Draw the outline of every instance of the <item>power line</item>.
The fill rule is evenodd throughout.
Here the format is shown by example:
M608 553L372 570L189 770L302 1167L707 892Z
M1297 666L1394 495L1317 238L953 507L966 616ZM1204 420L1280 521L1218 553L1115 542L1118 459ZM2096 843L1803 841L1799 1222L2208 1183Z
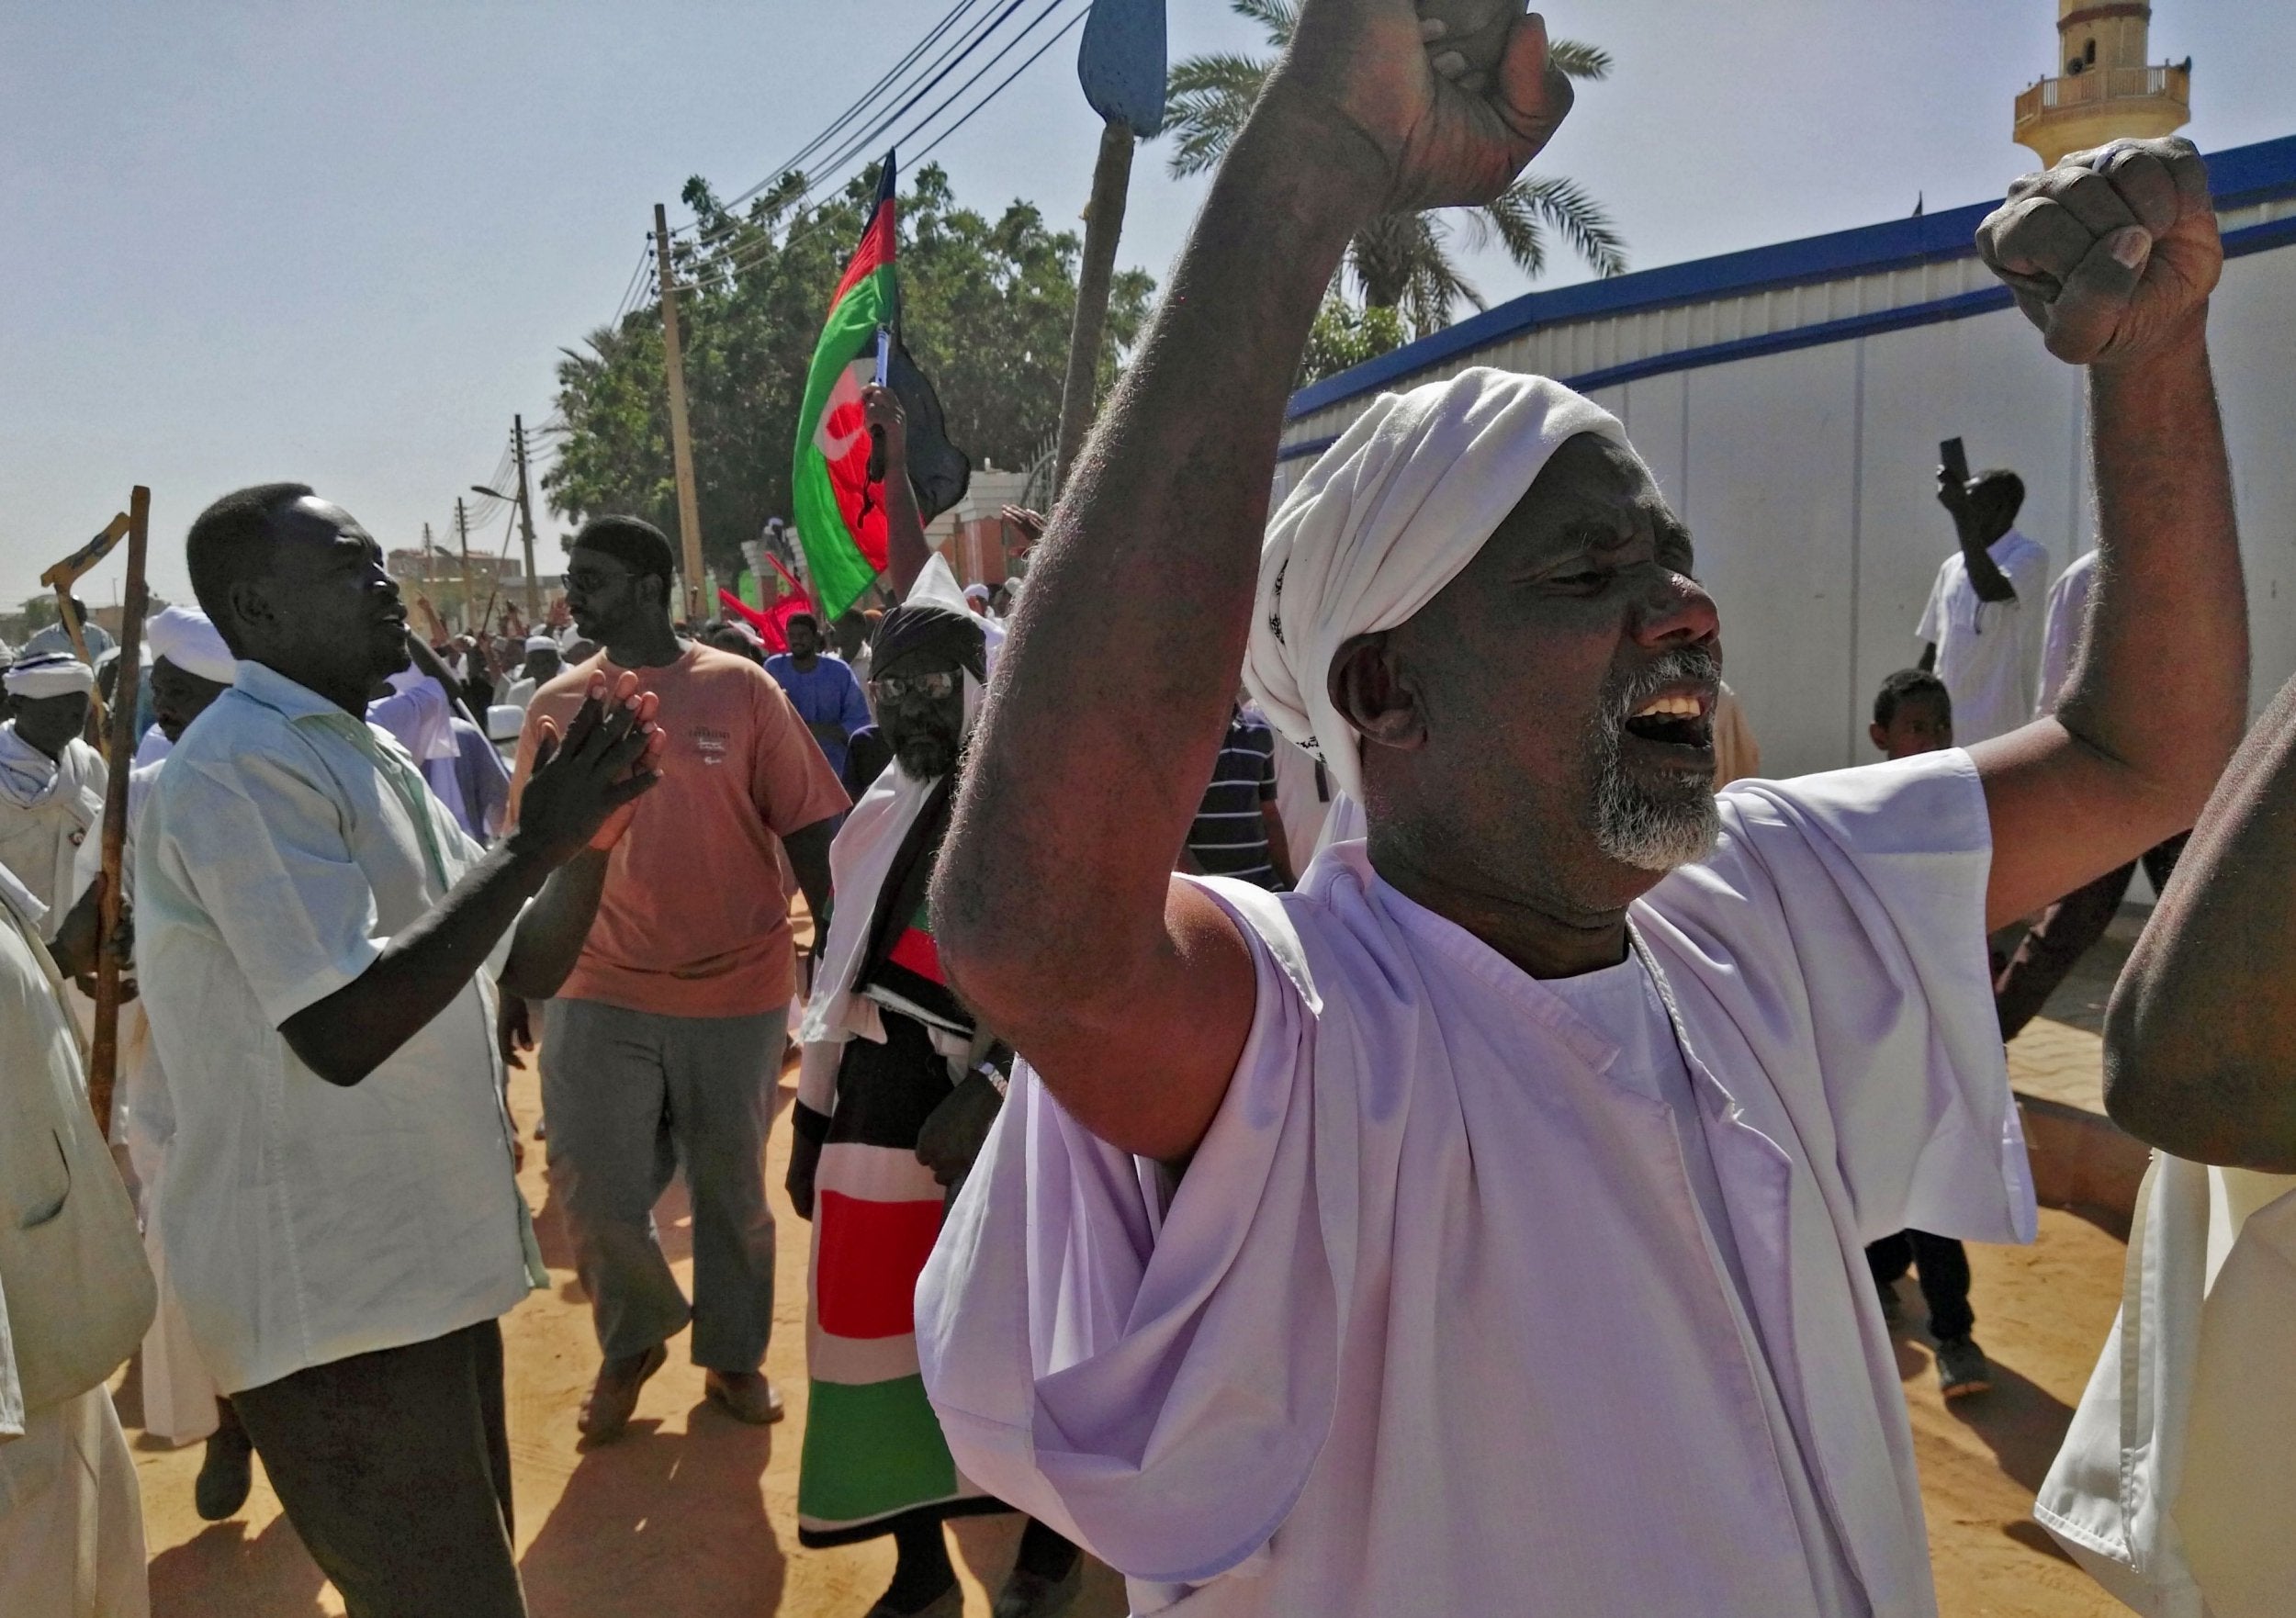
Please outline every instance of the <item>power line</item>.
M872 152L885 143L885 132L944 80L1025 5L1028 0L1010 0L999 10L976 24L918 72L931 75L892 93L904 98L891 111L872 116L873 119L862 131L849 138L834 155L815 165L817 173L835 173L844 168L857 153ZM762 191L766 186L797 166L785 164L727 207L727 210ZM729 217L717 230L696 237L696 245L704 245L737 227L739 221ZM822 190L820 181L808 179L794 200L801 204ZM815 150L831 131L825 130L806 150ZM1023 36L1041 19L1041 14L1022 28Z
M1045 40L990 92L909 160L913 164L920 163L944 141L964 126L975 113L994 100L1018 77L1051 49L1056 43L1086 18L1091 9L1088 0L1086 4L1076 12L1058 29ZM919 125L917 131L912 131L911 139L958 97L953 95ZM984 65L984 73L1009 52L1009 47ZM1028 27L1032 30L1041 16ZM1018 38L1013 43L1017 46L1020 41ZM1026 37L1026 29L1021 38Z
M828 172L840 169L857 154L873 151L884 143L885 133L950 74L992 32L1021 8L1028 0L1011 0L976 34L958 55L911 93L897 107L839 149L838 154L818 165ZM1041 13L1023 28L1023 35L1042 19ZM1047 13L1061 0L1052 0L1045 9Z
M985 0L962 0L946 14L890 68L840 113L831 124L816 134L793 156L769 171L767 177L724 205L727 212L755 197L782 175L797 168L819 147L850 125L855 117L964 15ZM674 234L688 234L700 223L698 219L681 227Z
M908 160L917 164L959 130L1089 15L1089 0L1000 82ZM816 237L837 221L825 219L808 228L794 231L778 244L769 240L729 255L724 267L736 272ZM896 145L915 140L949 105L976 82L977 78L942 102L902 135ZM1012 43L1017 44L1043 21L1046 12L1040 12ZM992 66L1013 48L1009 45L985 66ZM836 188L841 189L845 180L838 181Z

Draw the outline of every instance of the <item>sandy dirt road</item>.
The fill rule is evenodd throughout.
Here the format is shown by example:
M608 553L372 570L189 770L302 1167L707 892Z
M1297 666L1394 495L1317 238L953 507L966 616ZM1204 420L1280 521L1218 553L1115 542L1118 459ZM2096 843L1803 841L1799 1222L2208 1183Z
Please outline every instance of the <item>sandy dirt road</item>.
M815 1553L796 1546L793 1491L805 1410L804 1321L807 1231L779 1192L789 1131L777 1118L768 1164L780 1226L776 1327L768 1369L788 1399L789 1420L771 1429L743 1428L703 1399L701 1376L674 1342L670 1365L648 1385L626 1437L589 1454L577 1448L574 1416L596 1365L595 1344L536 1145L523 1174L554 1280L505 1320L519 1552L535 1618L860 1618L891 1573L885 1543ZM1916 1334L1899 1346L1945 1618L2109 1618L2125 1612L2056 1552L2026 1513L2117 1306L2122 1246L2075 1216L2045 1211L2035 1247L1974 1252L1978 1331L2000 1376L1995 1392L1948 1410L1937 1397L1928 1353ZM240 1517L219 1525L199 1522L190 1505L199 1446L171 1452L139 1433L140 1400L131 1366L118 1388L142 1484L155 1618L313 1618L343 1612L261 1478ZM982 1618L1012 1557L1018 1520L985 1517L953 1531L972 1618ZM1114 1618L1125 1611L1120 1580L1097 1566L1074 1618ZM665 1246L691 1285L682 1194L673 1186L658 1213ZM532 1070L513 1077L512 1111L529 1134L539 1106ZM1907 1309L1919 1324L1919 1296L1906 1283Z

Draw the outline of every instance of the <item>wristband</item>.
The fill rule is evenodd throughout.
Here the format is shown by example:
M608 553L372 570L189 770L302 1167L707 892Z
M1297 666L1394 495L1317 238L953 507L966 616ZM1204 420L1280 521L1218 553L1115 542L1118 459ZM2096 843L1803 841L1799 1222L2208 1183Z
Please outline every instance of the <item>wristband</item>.
M1002 1100L1008 1094L1008 1079L991 1063L984 1062L975 1067L974 1073L987 1080Z

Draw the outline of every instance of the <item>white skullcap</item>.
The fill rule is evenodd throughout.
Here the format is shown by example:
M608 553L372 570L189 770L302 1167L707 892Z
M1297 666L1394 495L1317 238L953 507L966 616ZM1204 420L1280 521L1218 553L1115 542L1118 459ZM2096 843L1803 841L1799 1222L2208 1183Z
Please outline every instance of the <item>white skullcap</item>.
M525 715L525 710L512 703L496 703L487 709L487 728L490 740L498 742L517 740L521 735Z
M523 650L529 654L542 651L557 652L559 648L558 643L547 635L536 634L527 637L523 645Z
M197 609L172 605L149 619L146 627L152 661L166 660L184 672L219 685L235 684L236 661L210 620Z
M964 599L969 601L986 601L991 599L992 591L985 584L976 582L965 587L962 592Z
M1474 367L1449 380L1380 398L1320 457L1275 513L1266 534L1244 676L1249 691L1278 730L1323 759L1336 787L1361 801L1359 739L1330 702L1327 675L1339 647L1353 636L1393 628L1411 619L1472 560L1564 442L1581 433L1598 433L1633 453L1618 421L1591 401L1546 377Z
M13 664L0 680L9 695L32 700L94 691L96 682L94 669L69 654L43 654Z

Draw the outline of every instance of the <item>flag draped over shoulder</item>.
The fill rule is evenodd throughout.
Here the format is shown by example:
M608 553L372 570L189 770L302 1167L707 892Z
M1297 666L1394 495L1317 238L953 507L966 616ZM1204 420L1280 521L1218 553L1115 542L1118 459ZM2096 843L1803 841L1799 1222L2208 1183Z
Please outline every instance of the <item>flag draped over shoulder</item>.
M858 248L836 290L811 364L798 421L793 478L793 514L816 594L827 620L850 609L886 564L887 534L882 495L868 478L872 442L863 416L861 390L874 378L877 331L895 324L898 313L894 158L889 152L882 167L877 196Z

